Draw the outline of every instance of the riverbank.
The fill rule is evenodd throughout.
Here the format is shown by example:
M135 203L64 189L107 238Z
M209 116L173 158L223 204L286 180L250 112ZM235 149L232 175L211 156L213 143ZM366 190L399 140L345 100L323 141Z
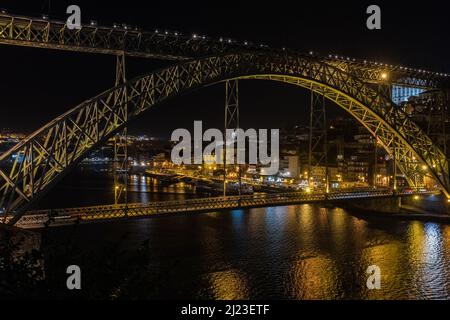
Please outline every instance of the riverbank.
M436 210L436 206L432 206L425 208L416 205L409 199L407 198L400 203L398 199L390 200L378 200L376 203L368 201L364 201L361 203L356 204L349 201L345 201L336 203L336 206L344 209L353 216L364 219L365 218L382 218L391 219L412 221L433 222L446 224L450 224L450 214L445 209L445 205L441 204L440 211Z
M16 253L20 256L30 252L34 250L39 250L41 245L41 235L40 233L11 226L0 224L0 248L4 248L9 244L13 245L17 249Z
M9 299L24 297L29 297L31 291L33 290L36 283L44 279L44 265L40 254L42 240L40 233L0 224L0 299L4 298Z

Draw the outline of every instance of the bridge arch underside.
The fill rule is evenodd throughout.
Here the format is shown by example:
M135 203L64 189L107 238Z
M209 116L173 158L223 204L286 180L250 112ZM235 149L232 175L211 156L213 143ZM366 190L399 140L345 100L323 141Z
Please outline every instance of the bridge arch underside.
M391 155L395 155L398 166L410 184L415 185L417 170L423 165L427 166L429 174L434 177L447 197L450 197L448 178L448 165L445 156L421 130L398 108L394 107L390 101L371 86L343 71L313 58L275 54L246 52L229 54L184 62L143 76L111 89L77 106L46 125L34 133L0 157L0 214L1 222L13 224L38 200L73 167L92 151L101 145L130 122L153 107L169 99L209 85L231 79L252 79L277 81L295 85L318 92L347 111L368 129Z
M367 109L365 106L358 101L329 86L306 79L281 75L268 75L260 75L244 76L235 79L244 79L274 81L290 84L304 88L322 95L346 111L361 124L365 127L368 131L387 152L392 157L396 157L397 166L410 186L416 187L420 187L422 182L419 176L423 176L424 172L422 168L426 164L415 151L412 146L408 144L398 136L398 132L394 130L381 118L376 114Z

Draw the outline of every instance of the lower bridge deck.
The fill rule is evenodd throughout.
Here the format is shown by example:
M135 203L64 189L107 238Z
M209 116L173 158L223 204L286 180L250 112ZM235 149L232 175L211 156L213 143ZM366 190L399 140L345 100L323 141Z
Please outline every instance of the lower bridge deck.
M16 226L22 228L41 228L49 226L59 226L96 221L144 217L149 216L182 213L206 212L235 209L286 205L328 201L377 198L397 196L436 194L440 191L433 190L413 191L397 191L372 189L367 190L326 193L307 193L303 192L268 194L259 194L240 196L214 197L192 199L176 201L168 201L111 205L106 205L86 207L30 211L17 222Z

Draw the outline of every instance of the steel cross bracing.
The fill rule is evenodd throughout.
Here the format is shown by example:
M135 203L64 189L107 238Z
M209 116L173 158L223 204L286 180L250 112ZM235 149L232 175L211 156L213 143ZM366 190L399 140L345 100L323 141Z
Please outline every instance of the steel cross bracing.
M424 88L437 88L450 81L450 75L442 73L437 73L400 66L396 66L329 55L327 56L298 52L288 49L273 49L263 45L256 45L246 41L242 42L221 38L214 38L198 35L184 35L178 32L155 31L149 32L123 25L113 27L99 26L95 24L83 25L80 30L69 30L65 22L10 14L0 12L0 44L85 52L117 55L123 53L130 56L168 60L182 60L239 51L256 50L267 53L286 53L300 56L311 55L316 59L334 66L367 82L378 83L382 78L382 73L388 73L392 84Z
M227 129L231 129L235 130L240 128L239 107L239 82L237 79L225 81L225 108L224 129L225 133ZM230 150L226 150L231 146L224 146L223 167L223 195L226 196L227 184L227 152ZM241 193L241 167L239 164L238 170L239 196ZM233 157L237 159L237 143L233 143Z
M428 89L435 88L447 87L450 82L449 75L444 73L437 73L405 67L365 61L356 61L329 57L327 58L321 58L329 64L354 75L360 79L370 83L376 84L385 83L383 76L388 77L390 85L398 85L408 87L412 87Z
M88 207L57 209L33 211L29 212L20 219L16 226L23 228L41 228L51 226L60 226L93 221L127 218L136 218L155 215L178 213L200 212L216 210L259 207L318 202L329 200L340 200L363 199L389 197L394 195L391 190L383 189L352 190L328 193L299 193L261 194L237 196L217 197L190 199L173 201L169 201L145 203L135 203L127 205L109 205ZM424 195L435 194L437 191L417 191L412 193L399 190L396 195L399 196Z
M39 199L73 167L89 153L126 126L128 122L138 117L155 105L171 98L201 87L231 79L260 79L278 81L303 87L321 93L351 114L369 130L391 154L395 147L398 166L412 185L416 167L421 163L425 164L446 195L449 196L448 165L446 157L424 132L406 116L400 108L395 108L390 101L366 83L340 69L313 58L263 52L246 52L215 56L184 62L143 76L111 89L85 102L65 113L46 125L5 153L0 156L0 207L4 216L11 215L10 224L15 223L31 205ZM123 99L116 99L117 95Z
M123 199L126 204L128 200L128 140L127 127L125 127L121 134L117 134L114 138L114 173L113 171L114 179L114 203L117 204ZM118 86L126 82L126 59L124 53L116 56L116 80L115 85ZM119 101L124 95L126 100L126 90L121 95L117 95L115 99ZM125 105L122 117L127 120L127 108ZM117 116L115 116L115 123L119 120Z
M328 190L328 161L327 130L327 126L325 102L325 96L321 93L315 91L311 91L310 110L309 137L308 172L308 185L313 181L317 181L317 176L315 177L312 173L312 169L314 166L318 170L323 170L319 176L321 177L325 177L325 182L326 190ZM324 181L320 181L322 185Z

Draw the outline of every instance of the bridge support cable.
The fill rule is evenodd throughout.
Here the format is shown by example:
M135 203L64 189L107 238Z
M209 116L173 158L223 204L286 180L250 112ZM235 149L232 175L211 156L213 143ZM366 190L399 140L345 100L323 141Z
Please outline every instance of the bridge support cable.
M320 184L325 184L325 189L328 194L329 190L328 158L327 135L327 122L325 104L325 97L323 93L311 91L310 106L309 140L308 167L308 185L311 185L314 180Z
M225 133L227 129L240 129L239 116L239 83L237 79L234 80L229 80L225 81L225 109L224 128ZM237 154L238 150L236 148L237 144L236 141L233 141L233 145L228 146L224 143L223 158L223 196L226 197L227 185L227 151L232 152L233 156L237 159ZM237 164L238 172L238 181L239 185L238 190L239 196L241 196L242 188L242 168L240 164Z
M126 206L128 202L128 140L127 127L125 127L121 133L116 135L114 139L114 162L113 166L114 182L114 202L116 205L120 203L122 198ZM116 56L116 75L115 86L123 85L126 81L126 65L125 56L123 53ZM117 125L122 121L126 121L128 117L127 106L126 104L127 94L126 90L121 93L117 92L114 98L116 103L123 103L126 105L123 109L122 114L114 116L114 120Z

